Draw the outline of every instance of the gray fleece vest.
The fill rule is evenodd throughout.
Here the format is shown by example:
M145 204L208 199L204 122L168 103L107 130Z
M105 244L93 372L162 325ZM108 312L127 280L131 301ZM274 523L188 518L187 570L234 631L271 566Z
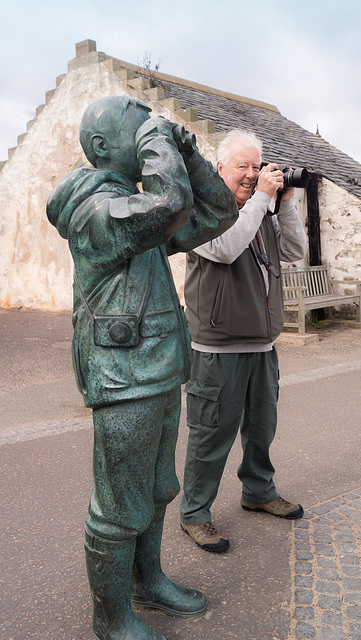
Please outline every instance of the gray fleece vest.
M197 343L212 346L235 344L240 342L269 343L276 339L282 329L284 320L283 305L282 278L276 278L268 271L269 289L267 294L264 278L256 257L249 246L232 264L217 263L202 257L192 251L187 254L185 289L186 310L192 340ZM275 232L270 218L266 215L260 227L267 254L274 266L281 272Z

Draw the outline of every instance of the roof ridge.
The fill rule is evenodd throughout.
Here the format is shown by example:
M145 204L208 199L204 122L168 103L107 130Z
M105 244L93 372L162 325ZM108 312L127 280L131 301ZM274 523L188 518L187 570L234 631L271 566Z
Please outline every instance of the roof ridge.
M163 82L168 82L226 98L249 105L256 106L279 113L279 109L275 106L265 102L227 92L195 82L157 71L151 70L151 78ZM112 60L118 68L128 69L136 73L150 76L150 70L135 64L118 59L96 50L96 41L86 40L76 44L76 57L68 63L68 70L78 65L79 58L83 59L82 64L90 64L96 61L108 60Z

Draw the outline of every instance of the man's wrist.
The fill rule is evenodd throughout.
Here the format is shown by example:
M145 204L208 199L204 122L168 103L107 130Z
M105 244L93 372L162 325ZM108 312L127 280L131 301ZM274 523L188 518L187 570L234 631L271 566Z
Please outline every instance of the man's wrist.
M280 207L278 214L279 215L287 214L293 212L294 210L294 206L291 198L286 200L281 200Z
M269 195L264 192L258 190L256 190L252 197L252 201L264 205L268 206L272 199Z

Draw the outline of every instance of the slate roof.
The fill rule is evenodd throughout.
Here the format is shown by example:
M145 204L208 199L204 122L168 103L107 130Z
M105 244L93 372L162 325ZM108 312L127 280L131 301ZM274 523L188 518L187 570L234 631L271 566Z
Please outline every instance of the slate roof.
M284 117L277 109L264 107L261 103L249 104L241 99L234 99L213 93L211 89L204 88L200 89L183 85L178 78L176 83L168 82L160 82L167 98L179 98L182 108L193 108L198 110L199 119L214 120L216 132L229 130L236 127L252 129L263 142L264 154L264 160L287 164L293 167L305 167L323 176L361 199L361 164L344 153L331 145L320 136L310 132Z

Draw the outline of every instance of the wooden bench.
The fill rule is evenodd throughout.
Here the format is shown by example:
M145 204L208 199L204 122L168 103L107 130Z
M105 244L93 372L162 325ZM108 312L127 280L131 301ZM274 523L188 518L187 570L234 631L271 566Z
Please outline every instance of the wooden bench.
M337 281L339 280L331 280L326 266L312 266L300 268L296 267L284 268L282 270L284 301L285 311L290 311L297 312L298 322L285 322L284 327L297 327L299 334L305 334L305 317L307 312L315 309L330 308L345 304L354 303L356 306L356 320L361 323L360 309L361 295L360 282L355 280ZM334 288L335 283L347 287L355 287L355 292L350 294L346 293L335 293Z

